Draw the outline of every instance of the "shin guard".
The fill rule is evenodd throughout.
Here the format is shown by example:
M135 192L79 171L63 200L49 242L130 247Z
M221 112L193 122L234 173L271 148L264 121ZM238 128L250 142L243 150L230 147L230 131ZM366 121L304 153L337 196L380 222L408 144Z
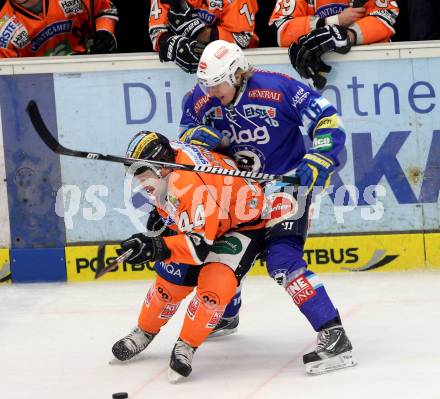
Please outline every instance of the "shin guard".
M237 286L237 280L233 271L228 267L220 263L210 263L203 268L200 274L198 287L196 293L188 307L183 326L179 338L195 348L201 345L223 316L225 308L235 293Z
M175 314L181 302L193 289L193 287L179 286L171 283L158 276L153 286L149 289L141 310L138 321L138 326L144 331L155 334L159 332L160 328L167 323L170 318Z

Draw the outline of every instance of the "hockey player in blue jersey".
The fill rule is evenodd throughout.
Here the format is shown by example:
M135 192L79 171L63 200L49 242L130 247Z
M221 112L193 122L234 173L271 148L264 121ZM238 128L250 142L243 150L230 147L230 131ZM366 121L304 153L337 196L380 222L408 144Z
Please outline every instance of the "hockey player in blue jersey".
M285 289L318 334L317 348L303 357L307 373L318 374L356 364L351 353L352 347L343 327L338 313L317 275L310 271L303 257L308 224L308 214L312 193L326 188L329 184L332 173L338 165L338 154L344 145L345 139L344 127L334 107L319 94L300 82L286 75L251 68L240 48L234 44L219 40L209 44L203 52L197 71L198 83L186 98L181 124L180 141L203 146L233 155L241 169L277 174L297 174L302 185L297 192L291 187L266 187L266 195L272 200L267 213L266 256L268 274ZM238 324L238 313L241 301L239 291L228 306L213 335L223 335L235 331ZM304 126L312 142L311 148L307 151L299 126Z

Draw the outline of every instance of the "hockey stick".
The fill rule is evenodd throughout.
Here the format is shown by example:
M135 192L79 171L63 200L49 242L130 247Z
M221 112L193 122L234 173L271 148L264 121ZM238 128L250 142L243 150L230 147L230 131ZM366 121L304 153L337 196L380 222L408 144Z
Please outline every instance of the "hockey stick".
M115 259L107 266L105 266L105 245L101 245L98 250L97 265L94 278L95 280L101 277L107 273L116 269L119 264L123 262L133 254L133 249L130 249Z
M293 185L300 185L299 178L295 176L274 175L265 173L251 172L224 169L216 167L200 165L189 165L149 160L143 160L132 158L112 155L108 155L92 152L81 151L70 149L61 145L50 132L41 116L38 106L34 100L30 100L27 106L26 110L36 131L45 144L55 153L68 156L119 163L122 163L127 166L134 164L151 166L155 166L161 168L167 168L175 170L191 171L199 173L204 173L254 179L261 181L277 181Z

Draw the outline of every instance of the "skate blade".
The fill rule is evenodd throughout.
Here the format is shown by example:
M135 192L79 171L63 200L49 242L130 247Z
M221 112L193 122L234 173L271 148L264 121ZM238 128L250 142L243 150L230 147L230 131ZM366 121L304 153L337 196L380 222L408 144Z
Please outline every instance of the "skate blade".
M317 375L326 373L340 369L355 366L357 363L353 356L351 351L348 351L337 356L305 364L306 372L313 375Z
M175 384L182 380L186 378L186 377L180 374L173 370L174 369L169 368L167 374L168 380L171 384Z
M207 339L215 338L230 335L236 333L238 330L238 328L235 328L231 329L219 330L208 335Z

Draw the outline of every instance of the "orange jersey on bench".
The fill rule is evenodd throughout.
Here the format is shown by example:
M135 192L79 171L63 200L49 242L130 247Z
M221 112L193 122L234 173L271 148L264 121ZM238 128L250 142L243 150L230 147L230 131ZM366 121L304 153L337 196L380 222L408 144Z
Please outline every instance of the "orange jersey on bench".
M255 15L258 10L257 0L230 0L226 1L220 0L186 0L186 3L195 9L202 20L209 26L213 25L217 26L219 33L219 39L234 43L240 44L240 35L250 36L250 43L247 47L257 47L258 43L258 38L254 31L255 27ZM152 0L151 5L149 21L149 34L155 51L159 51L158 43L158 39L161 34L168 31L168 11L170 7L168 4L164 4L159 0Z
M0 57L23 57L57 55L67 55L73 53L81 53L85 51L85 43L90 37L92 30L92 25L90 15L90 0L43 0L43 8L41 14L36 14L24 8L13 2L7 1L0 11ZM112 4L110 0L94 0L94 13L96 21L96 30L105 30L114 33L116 23L118 19L116 8Z
M259 184L251 180L228 176L182 171L173 171L169 178L168 191L165 203L158 206L158 210L162 217L167 218L172 223L168 226L179 234L163 238L171 253L171 257L163 261L166 263L184 263L196 265L203 264L210 247L215 239L232 230L244 230L260 228L264 228L264 222L260 218L264 201L263 191ZM207 165L231 170L236 168L234 161L229 157L194 146L176 143L177 152L176 163L195 165Z
M287 47L293 42L297 42L300 36L305 35L317 28L317 23L319 19L327 18L339 14L346 8L353 5L353 0L278 0L270 19L269 24L275 26L277 33L277 40L280 47ZM396 1L388 0L367 0L363 6L366 10L364 17L352 24L349 28L355 30L357 37L356 44L368 44L380 42L388 42L395 32L394 28L395 20L399 11Z

